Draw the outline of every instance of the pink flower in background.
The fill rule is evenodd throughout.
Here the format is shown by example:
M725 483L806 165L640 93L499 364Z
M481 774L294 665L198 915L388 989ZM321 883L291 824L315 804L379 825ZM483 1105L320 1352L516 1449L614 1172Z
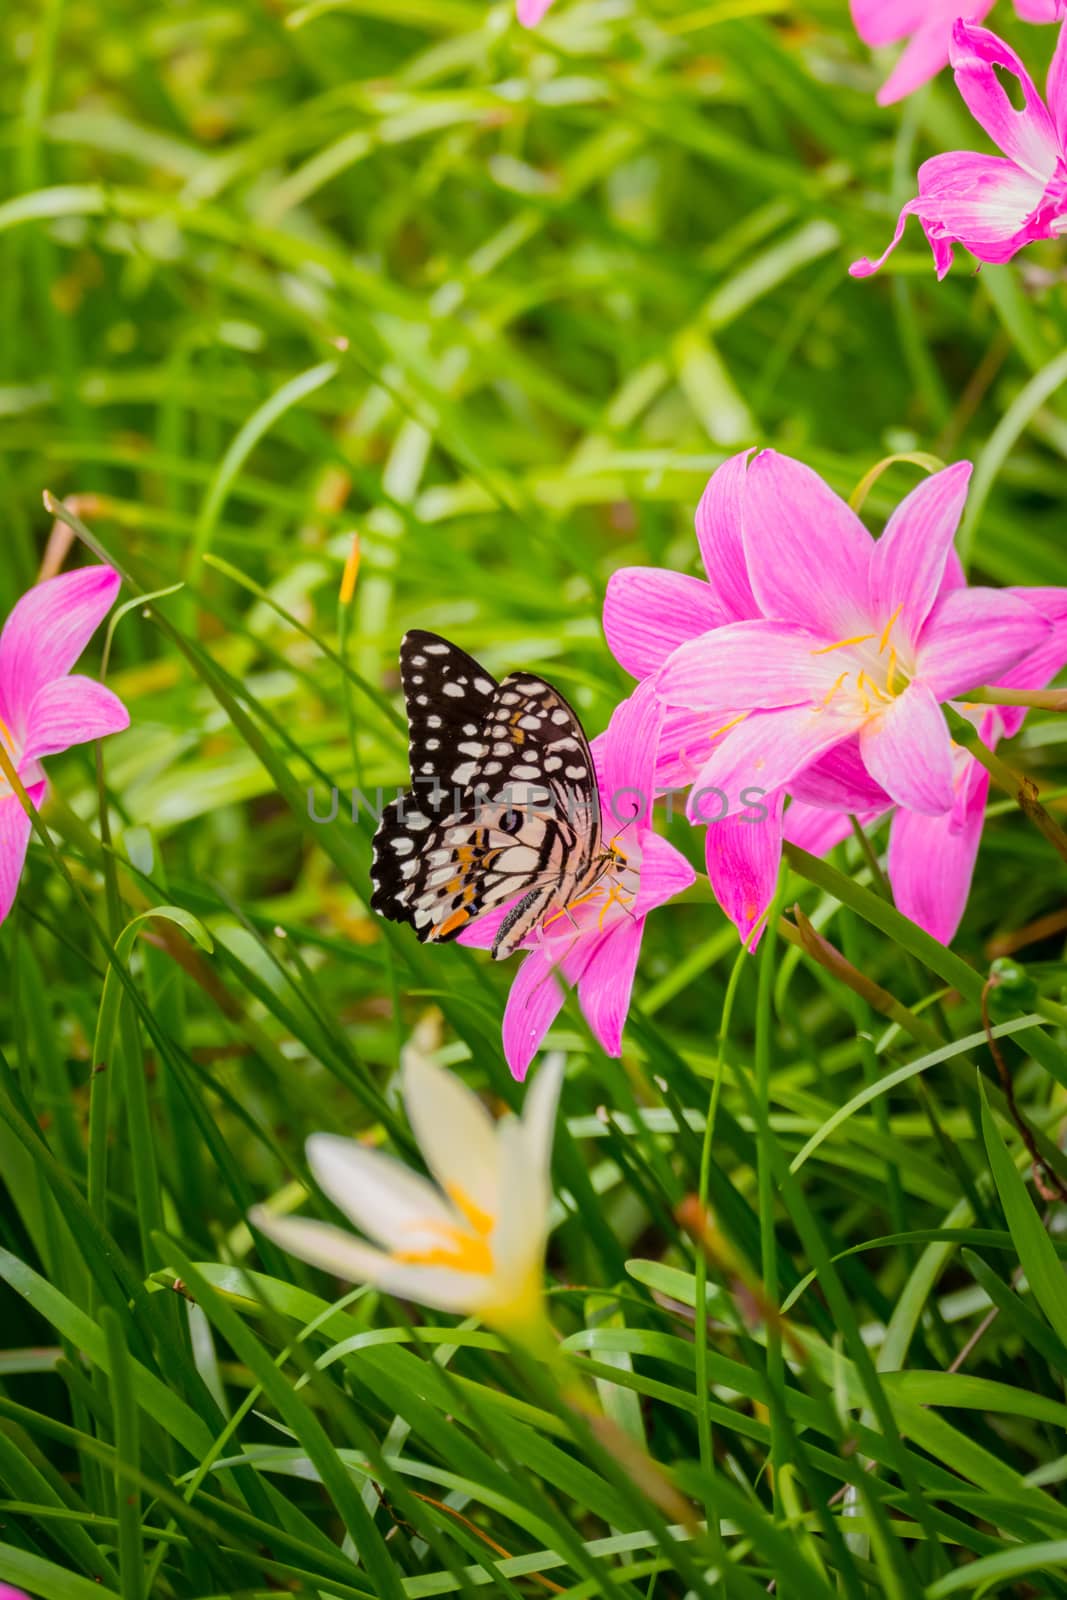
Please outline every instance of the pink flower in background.
M943 279L953 262L954 244L961 244L981 262L1004 263L1029 243L1067 233L1067 24L1062 28L1048 78L1046 107L1017 54L990 31L959 20L955 26L950 53L957 86L976 120L1004 153L1001 157L961 151L941 154L925 162L918 171L919 194L902 208L891 243L877 260L861 259L849 268L853 277L867 277L879 269L900 241L909 215L918 215L932 249L938 278ZM1017 79L1025 109L1017 111L996 72L1001 67Z
M534 27L541 21L551 6L554 0L517 0L517 16L520 23L526 27Z
M939 73L949 61L953 27L959 18L980 23L992 8L995 0L849 0L853 21L860 38L870 47L877 48L908 41L905 50L877 97L879 104L888 105L908 95ZM1062 0L1015 0L1015 10L1022 19L1034 22L1052 22L1064 13Z
M22 1591L6 1585L0 1584L0 1600L29 1600L31 1598Z
M639 676L651 675L668 708L661 731L657 784L692 783L688 812L693 822L707 822L707 869L715 892L745 940L754 943L777 882L786 796L785 835L810 848L824 850L845 835L850 811L867 821L897 805L895 862L903 909L942 939L951 936L949 902L965 869L968 882L985 798L982 768L953 746L939 703L985 683L1030 687L1047 682L1067 653L1055 628L1059 591L997 591L967 587L952 542L966 496L970 467L964 462L927 478L895 511L877 542L854 514L808 467L767 450L750 462L745 452L714 473L697 512L698 539L712 583L639 568L615 574L604 611L607 639L623 665ZM930 862L908 869L939 837L961 860L938 892ZM762 790L763 819L750 796Z
M606 731L593 744L603 808L602 829L605 848L613 843L624 859L617 867L606 867L600 882L577 902L550 917L525 941L526 954L515 977L504 1013L503 1036L505 1055L513 1075L521 1081L565 999L564 983L577 987L579 1001L591 1030L608 1056L618 1056L647 914L692 884L696 875L683 856L651 828L656 754L664 712L649 684L644 684L617 708ZM489 949L510 904L487 913L459 937L462 944Z
M0 634L0 739L35 808L41 804L47 787L40 760L71 747L126 728L130 724L126 709L113 693L91 679L70 672L114 601L120 585L119 574L107 567L95 566L54 577L33 588L17 602ZM0 923L13 905L32 826L19 800L0 772Z

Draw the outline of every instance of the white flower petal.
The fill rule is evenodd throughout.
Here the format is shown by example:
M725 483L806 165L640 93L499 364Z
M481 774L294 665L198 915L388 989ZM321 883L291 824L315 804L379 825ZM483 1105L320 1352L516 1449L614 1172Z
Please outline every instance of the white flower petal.
M392 1157L339 1136L321 1133L310 1136L306 1152L312 1172L323 1191L356 1227L390 1249L411 1248L424 1233L427 1225L438 1228L454 1225L456 1216L433 1185Z
M523 1109L522 1126L532 1168L538 1174L550 1199L550 1177L552 1152L558 1104L565 1070L565 1058L561 1052L552 1052L546 1056L527 1094Z
M275 1216L262 1206L249 1211L249 1221L285 1251L346 1281L369 1283L384 1292L447 1312L477 1314L482 1306L493 1298L491 1280L482 1275L458 1272L437 1266L429 1267L396 1262L386 1254L365 1244L334 1225L310 1219Z
M494 1217L498 1206L499 1174L496 1127L479 1098L454 1074L423 1059L409 1059L403 1070L403 1094L409 1120L429 1169L451 1199L461 1194L489 1217Z
M528 1297L531 1281L540 1282L547 1231L548 1199L544 1178L535 1161L527 1131L517 1119L506 1119L499 1127L501 1170L504 1175L499 1213L491 1241L495 1274L502 1299Z

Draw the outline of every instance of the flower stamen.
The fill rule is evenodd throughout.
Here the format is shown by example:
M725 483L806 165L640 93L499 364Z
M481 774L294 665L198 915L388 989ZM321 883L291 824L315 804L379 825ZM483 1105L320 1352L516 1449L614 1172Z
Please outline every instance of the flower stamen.
M598 929L603 930L604 920L613 903L619 905L622 909L627 910L629 904L635 897L626 893L616 884L609 884L607 892L607 897L598 918Z
M731 730L745 720L749 716L749 711L744 711L725 724L715 729L708 735L709 743L713 743L715 739Z
M849 676L849 672L846 669L835 681L823 699L818 709L823 710L828 706L830 702L836 695Z
M581 905L601 896L606 890L596 885L582 894L544 919L541 925L542 932L554 922L565 916L569 917L571 911Z
M830 653L845 647L856 646L869 642L877 637L873 632L864 635L845 638L826 646L811 651L811 654L816 656Z
M450 1183L445 1185L445 1191L454 1206L477 1233L487 1237L492 1233L495 1223L493 1216L479 1207L459 1184Z
M879 645L879 653L881 653L886 649L893 626L899 617L904 607L904 602L902 601L895 610L888 620L882 633Z
M439 1266L479 1274L491 1274L493 1269L492 1251L486 1238L481 1233L469 1232L458 1226L434 1220L428 1220L423 1223L412 1224L413 1230L439 1237L443 1243L410 1249L396 1249L390 1252L391 1258L401 1264Z

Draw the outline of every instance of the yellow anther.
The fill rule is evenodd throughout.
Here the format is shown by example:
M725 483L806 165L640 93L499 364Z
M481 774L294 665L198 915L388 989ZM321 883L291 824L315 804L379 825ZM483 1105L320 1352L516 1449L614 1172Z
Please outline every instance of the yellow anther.
M608 854L611 859L612 865L625 867L627 864L627 858L625 854L618 846L617 842L621 834L616 834L609 843L608 848Z
M820 655L829 653L845 647L860 645L870 641L877 637L873 632L864 635L845 638L834 643L811 651L812 655Z
M709 742L713 742L715 739L724 734L745 720L750 713L746 711L712 731L708 736Z
M819 709L825 709L837 693L849 676L848 671L844 671L836 680L821 702Z
M879 653L884 651L888 643L890 634L895 623L903 609L904 602L901 602L887 622L880 639L879 646Z
M892 697L883 690L864 673L860 672L858 681L862 693L864 691L864 684L876 700L884 704L890 704ZM866 694L864 693L865 710L870 710Z
M361 557L361 543L359 531L353 531L352 542L343 573L339 596L341 605L346 606L351 603L355 592Z
M897 653L895 645L890 651L887 673L887 681L886 686L890 696L895 695L894 683L897 666Z
M617 904L624 909L634 896L625 894L617 885L613 884L609 886L607 898L598 918L598 929L602 930L605 918L612 904Z

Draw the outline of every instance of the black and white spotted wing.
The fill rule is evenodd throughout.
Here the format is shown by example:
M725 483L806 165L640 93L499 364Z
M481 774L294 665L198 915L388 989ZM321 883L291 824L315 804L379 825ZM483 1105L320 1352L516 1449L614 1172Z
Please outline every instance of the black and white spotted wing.
M412 722L412 777L424 779L421 789L386 809L376 836L373 908L394 920L410 922L421 940L449 940L484 912L512 900L517 901L497 934L493 956L507 956L554 908L562 911L587 882L601 855L600 805L592 757L578 718L562 696L545 680L524 672L511 674L498 685L471 658L433 635L407 635L402 650L404 686ZM434 802L430 791L435 778L441 787ZM471 687L469 700L455 693Z
M371 874L373 886L371 908L394 921L414 923L409 904L414 862L425 848L427 835L433 823L451 814L461 805L478 759L486 754L485 725L499 684L476 661L451 642L425 630L409 630L400 644L400 672L409 727L410 790L384 808L375 837Z

